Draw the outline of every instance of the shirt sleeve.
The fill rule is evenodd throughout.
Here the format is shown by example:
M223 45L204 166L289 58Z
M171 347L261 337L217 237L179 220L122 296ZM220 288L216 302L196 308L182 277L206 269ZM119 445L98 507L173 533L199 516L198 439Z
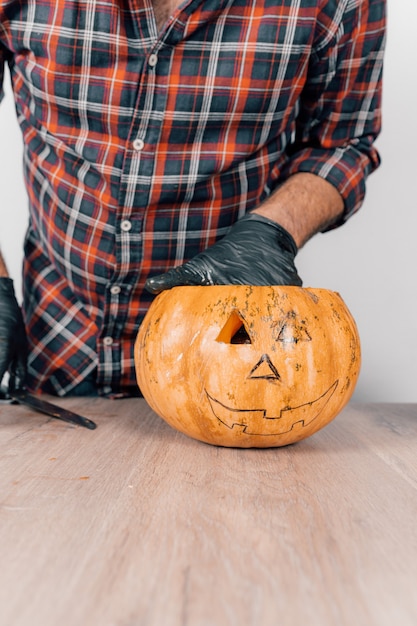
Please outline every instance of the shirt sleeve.
M344 199L345 209L343 216L333 227L341 224L361 206L365 193L365 183L367 176L379 166L380 158L373 144L381 129L382 66L385 41L385 0L349 0L339 3L328 0L320 16L306 84L301 97L295 139L284 176L289 176L298 172L309 172L321 176L337 188ZM334 17L338 10L342 14L338 20Z
M1 44L0 45L0 102L1 102L4 96L3 84L4 78L4 67L5 61L3 51Z

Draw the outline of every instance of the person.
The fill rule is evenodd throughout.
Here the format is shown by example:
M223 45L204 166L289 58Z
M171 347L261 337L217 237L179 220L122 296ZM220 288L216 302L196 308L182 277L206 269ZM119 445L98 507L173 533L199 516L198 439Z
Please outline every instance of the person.
M182 4L169 0L67 2L0 0L0 80L5 62L9 65L16 108L24 142L24 171L29 203L29 222L24 244L22 312L3 258L0 264L0 377L9 372L9 385L60 395L95 392L114 396L135 394L136 384L133 349L138 328L155 294L179 284L302 284L295 265L296 252L315 234L339 227L363 204L367 176L379 166L380 158L374 144L381 127L381 100L386 8L383 0L185 0Z

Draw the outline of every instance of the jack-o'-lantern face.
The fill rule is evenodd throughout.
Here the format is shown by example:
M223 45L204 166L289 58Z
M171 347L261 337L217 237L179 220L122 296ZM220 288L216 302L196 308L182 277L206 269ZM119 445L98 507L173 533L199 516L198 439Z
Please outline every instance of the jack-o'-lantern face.
M138 383L145 398L153 409L173 427L199 440L219 445L246 447L282 446L302 439L314 433L334 418L351 396L359 373L360 361L359 340L355 323L339 295L331 291L284 287L216 286L212 287L178 287L159 295L152 305L140 329L135 349Z

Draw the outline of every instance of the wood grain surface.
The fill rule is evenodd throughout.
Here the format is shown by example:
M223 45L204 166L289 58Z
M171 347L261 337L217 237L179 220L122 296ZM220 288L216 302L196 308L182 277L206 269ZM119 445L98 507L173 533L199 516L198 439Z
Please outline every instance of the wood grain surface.
M0 626L352 626L417 626L417 405L350 405L324 430L293 446L271 449L228 449L202 444L174 431L154 414L143 400L70 399L54 401L94 420L98 426L94 432L37 414L22 406L0 406Z

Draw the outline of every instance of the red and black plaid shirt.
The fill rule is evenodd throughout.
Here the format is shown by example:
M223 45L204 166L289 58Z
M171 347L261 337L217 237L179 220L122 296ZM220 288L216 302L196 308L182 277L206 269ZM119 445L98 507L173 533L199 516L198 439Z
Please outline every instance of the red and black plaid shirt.
M366 177L379 163L373 142L380 129L381 74L385 0L193 0L183 3L158 34L150 0L103 1L0 0L0 85L5 61L9 63L18 115L24 138L24 168L30 207L30 221L25 246L24 277L24 307L30 344L29 386L64 395L97 367L99 384L108 389L135 384L133 349L136 332L152 297L142 289L146 278L194 256L226 233L231 224L248 210L255 208L288 176L299 171L317 173L337 187L345 201L345 219L360 207Z

